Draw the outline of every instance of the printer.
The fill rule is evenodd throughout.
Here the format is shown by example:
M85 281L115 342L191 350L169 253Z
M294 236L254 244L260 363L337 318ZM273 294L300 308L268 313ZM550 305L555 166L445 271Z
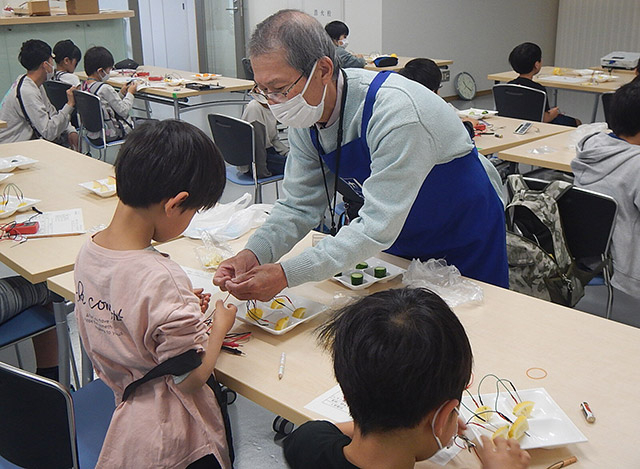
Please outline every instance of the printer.
M636 68L640 59L640 53L636 52L627 52L615 51L601 58L601 65L603 68L632 69Z

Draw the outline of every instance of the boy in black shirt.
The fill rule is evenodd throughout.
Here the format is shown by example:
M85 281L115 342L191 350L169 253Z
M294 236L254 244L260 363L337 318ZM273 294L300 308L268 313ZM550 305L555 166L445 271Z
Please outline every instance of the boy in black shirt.
M534 76L539 73L542 67L542 52L539 46L533 43L525 42L515 47L511 52L509 56L509 61L512 67L520 76L508 83L512 84L516 84L540 90L546 93L546 87L532 80ZM558 107L550 108L548 96L545 111L543 122L575 127L582 124L580 120L560 113Z
M466 427L457 417L462 393L471 376L472 354L468 339L461 323L442 299L428 290L407 288L378 292L344 308L319 330L320 340L332 353L336 378L341 387L354 422L336 425L325 421L306 422L284 441L285 458L292 469L389 468L398 469L413 468L416 461L425 460L452 443L457 433ZM483 436L483 447L476 448L485 469L523 469L529 466L529 456L515 440L495 439L495 444Z

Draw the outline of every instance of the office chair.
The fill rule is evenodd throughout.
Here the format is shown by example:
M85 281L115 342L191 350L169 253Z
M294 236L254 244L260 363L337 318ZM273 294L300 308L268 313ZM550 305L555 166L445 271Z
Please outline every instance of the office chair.
M99 97L91 93L78 90L73 91L76 104L76 108L80 119L80 125L81 135L91 148L99 150L99 159L105 160L106 156L106 148L113 146L124 144L124 139L108 142L106 136L104 118ZM89 132L100 132L102 136L98 139L90 139L86 134L87 130Z
M95 467L115 406L113 393L101 380L95 380L72 394L56 382L0 362L0 400L3 409L0 413L0 469L24 467L33 468L91 468Z
M610 318L613 305L613 289L610 282L612 274L612 261L610 249L610 243L615 223L617 208L617 203L612 197L592 191L574 186L563 195L558 201L558 207L563 228L569 251L580 267L594 277L587 285L594 285L603 284L607 286L608 294L606 310L606 319ZM535 190L543 190L550 181L524 177L524 179L530 189ZM510 198L514 195L509 193Z
M542 122L544 117L547 97L546 93L540 90L515 84L498 84L493 86L493 93L496 110L500 116L515 118L538 122Z
M50 102L58 111L61 110L68 101L66 92L71 86L70 84L58 81L45 81L43 85ZM70 122L77 130L78 126L78 121L77 112L75 109L71 116Z
M256 139L254 126L248 122L235 118L219 114L209 114L208 119L213 138L227 163L226 172L227 179L233 183L245 186L254 185L254 203L262 203L262 186L271 183L275 183L276 197L279 197L278 182L283 179L283 175L276 175L263 178L257 178L256 157L256 150L255 143ZM245 174L237 170L236 166L250 166L253 174Z
M611 103L614 93L606 93L602 94L602 102L604 115L606 123L610 126L610 114L609 114Z

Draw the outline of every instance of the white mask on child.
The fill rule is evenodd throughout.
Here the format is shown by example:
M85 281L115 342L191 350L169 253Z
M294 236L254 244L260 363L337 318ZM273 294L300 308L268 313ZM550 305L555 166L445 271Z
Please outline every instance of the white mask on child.
M327 86L325 85L321 101L317 106L313 106L306 102L303 96L307 89L317 65L317 61L315 62L302 92L290 99L282 103L269 104L270 109L278 121L287 126L295 128L306 128L311 126L317 122L321 118L324 108L324 101L326 94Z
M110 74L103 71L103 72L98 71L98 72L100 79L101 82L107 82L110 78Z
M343 46L341 47L346 48L348 46L349 42L347 38L344 38L339 41L340 46Z
M48 81L53 80L53 79L55 75L55 69L52 63L48 61L46 62L49 67L51 67L51 71L50 72L45 69L46 73L46 81Z
M438 455L443 452L443 450L451 448L454 444L455 440L455 436L456 436L458 432L458 428L457 417L456 420L456 430L448 442L446 446L443 446L439 438L435 433L435 422L440 412L444 406L448 401L441 405L435 413L431 423L432 432L439 449L435 454L431 456L430 460ZM457 408L454 409L459 416L459 412Z

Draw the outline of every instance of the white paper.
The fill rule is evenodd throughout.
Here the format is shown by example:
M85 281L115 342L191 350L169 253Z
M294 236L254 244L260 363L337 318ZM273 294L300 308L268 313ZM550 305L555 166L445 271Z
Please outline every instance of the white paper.
M74 209L46 212L34 216L33 214L22 215L16 216L16 222L20 223L29 220L39 222L39 228L38 232L32 235L25 235L29 237L40 237L81 234L85 233L82 211L81 208Z
M344 399L342 391L339 385L337 385L332 388L306 405L305 408L321 415L336 423L351 421L352 419L349 413L348 407Z
M189 278L191 282L194 289L200 288L204 288L204 293L215 293L219 291L218 287L214 286L212 281L214 273L208 272L202 270L190 268L185 266L181 266Z

